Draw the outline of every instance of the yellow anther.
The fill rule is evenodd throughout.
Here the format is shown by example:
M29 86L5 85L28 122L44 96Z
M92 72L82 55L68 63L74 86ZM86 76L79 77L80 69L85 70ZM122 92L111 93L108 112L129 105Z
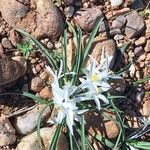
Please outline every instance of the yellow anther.
M98 81L99 79L99 77L94 73L93 75L92 73L91 80L94 81Z

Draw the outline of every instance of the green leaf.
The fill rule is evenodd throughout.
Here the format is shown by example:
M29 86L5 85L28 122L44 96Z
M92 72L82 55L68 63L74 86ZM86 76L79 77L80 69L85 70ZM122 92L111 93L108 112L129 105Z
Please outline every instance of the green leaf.
M72 82L72 84L75 84L76 81L79 73L81 62L81 57L82 53L81 49L82 39L82 32L81 28L78 28L78 36L76 37L77 39L77 46L75 58L72 70L72 72L75 72L75 75L73 75Z
M131 141L129 141L128 144L136 148L138 148L144 150L150 150L150 142L139 141L133 140Z
M37 131L37 135L38 141L40 145L40 148L43 149L42 146L43 148L40 134L40 126L42 121L42 117L45 111L50 105L51 104L49 104L45 106L41 111L38 118Z
M25 96L32 99L37 102L41 104L50 104L51 103L52 105L53 101L51 101L43 100L42 98L38 97L33 94L26 92L22 92L24 93L16 93L19 95Z
M63 40L64 38L63 43L63 57L62 62L63 60L63 65L64 77L67 82L66 74L67 72L67 32L65 28L64 32L64 36Z
M72 137L73 137L71 133L69 132L70 145L70 150L73 150L73 141Z
M82 65L83 64L86 58L90 52L90 50L93 40L95 37L100 26L102 22L103 18L100 18L97 22L93 30L92 31L92 32L86 45L85 44L85 48L83 50L84 55L83 53Z
M85 120L84 119L84 115L82 115L81 118L81 144L82 150L85 150L85 129L84 124Z
M136 86L142 83L146 82L150 80L150 76L146 77L143 79L133 82L133 85Z
M61 131L63 123L62 123L58 125L52 139L51 144L49 148L49 150L56 150L57 149L57 145L59 138L61 134Z
M110 148L113 148L114 146L114 144L107 139L108 138L103 137L100 135L96 134L94 137L95 139L99 141L105 145Z

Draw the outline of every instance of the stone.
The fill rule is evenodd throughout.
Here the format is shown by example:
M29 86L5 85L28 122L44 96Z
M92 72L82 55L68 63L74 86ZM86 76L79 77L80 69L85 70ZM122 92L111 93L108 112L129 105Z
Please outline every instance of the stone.
M51 89L47 86L46 86L40 91L39 96L44 99L52 99L52 93Z
M2 43L3 47L8 49L12 49L12 45L8 38L2 38Z
M135 47L134 52L135 56L139 56L143 54L144 52L144 50L142 46L137 46L139 47Z
M149 100L145 100L141 110L142 115L145 117L150 117L150 108L149 110L150 106L150 98Z
M1 43L0 44L0 56L4 54L4 49Z
M110 30L110 35L113 36L117 34L122 34L121 29L117 28L114 28Z
M33 109L27 112L27 113L20 116L17 116L15 120L14 126L15 126L17 132L22 135L26 135L32 132L33 132L33 131L36 127L38 123L38 118L40 113L44 107L44 105L39 105L37 106ZM50 108L48 107L44 112L44 113L41 119L42 119L42 122L45 118L46 117L51 113L51 112Z
M112 67L114 64L116 53L116 44L114 40L110 39L106 40L108 39L105 40L101 39L98 37L96 37L93 42L91 48L91 52L92 50L91 54L99 63L101 58L101 53L103 49L105 54L106 55L113 56L113 59L112 59L110 68L112 68Z
M150 52L150 40L147 40L144 50L146 51L144 52Z
M145 7L145 5L144 5L142 0L134 0L132 4L131 3L130 7L135 10L144 9Z
M119 41L119 40L123 40L124 39L124 35L120 34L116 34L114 37L114 40Z
M14 27L16 24L18 22L24 17L26 16L29 10L29 7L15 0L10 0L12 1L6 0L1 0L0 3L0 10L2 14L3 19L9 24Z
M125 14L129 12L130 12L130 8L128 7L124 8L115 10L113 10L113 16L117 16Z
M25 74L26 70L26 66L22 65L20 62L14 60L7 57L3 57L5 58L0 59L0 71L1 69L0 76L0 88L3 89L7 87L12 86L12 82L13 83L17 80L22 76ZM26 63L24 64L26 65Z
M6 0L1 0L0 3L0 10L4 19L10 26L24 30L30 33L37 38L43 37L47 36L51 38L52 40L58 38L63 32L64 28L64 24L63 19L59 10L52 2L48 0L44 0L30 1L30 5L26 5L15 0L10 0L12 1ZM31 6L32 8L32 9L30 8Z
M45 35L51 38L51 39L55 39L59 37L63 32L64 28L64 24L60 11L58 9L51 1L47 0L38 0L37 5L37 10L36 8L37 14L36 20L37 24L37 27L34 34L38 37L41 37L42 35L46 36Z
M125 78L120 78L118 79L109 79L109 83L111 87L111 89L109 91L111 95L120 95L125 91L126 87L126 83L124 79Z
M71 6L75 4L76 0L63 0L64 4L67 6Z
M85 114L85 118L86 124L85 128L88 134L89 135L94 136L96 134L100 135L104 137L106 137L111 140L115 139L118 135L119 134L119 130L116 123L114 121L110 120L104 116L103 115L104 119L102 119L102 115L99 114L95 112L89 112ZM112 117L114 120L116 117L113 113L106 111L102 113L105 113L103 114L109 116L107 117Z
M44 85L44 84L41 78L37 77L34 77L31 81L31 90L35 92L39 92L43 89Z
M135 42L136 47L137 46L141 46L145 44L146 42L146 38L143 36L141 37L137 40Z
M100 34L102 32L108 32L109 30L109 22L107 20L103 20L100 26L99 30Z
M37 132L35 132L31 134L26 136L25 137L21 139L20 143L18 144L16 149L19 150L41 150L39 143L38 144ZM48 127L42 128L40 130L40 136L42 139L44 149L47 150L52 141L52 138L54 134L54 132L56 129L56 127L54 126L50 127ZM57 145L57 149L55 150L69 150L66 138L63 132L62 132L59 139Z
M130 75L132 77L134 77L136 70L135 66L136 65L132 64L129 69Z
M145 23L143 18L139 15L137 11L133 11L133 12L126 16L127 22L125 29L125 33L128 38L133 38L140 35L144 30L145 28Z
M148 61L150 61L150 53L148 53L145 60Z
M21 37L15 30L11 30L10 33L9 39L12 44L12 45L16 47L19 42L21 42Z
M45 71L43 71L39 76L45 83L47 81L49 76L47 72Z
M117 7L123 3L123 0L110 0L111 2L111 6L113 7Z
M126 18L122 15L120 16L119 16L114 20L112 22L112 28L117 28L122 29L124 26L126 22Z
M0 146L4 146L12 144L16 142L16 139L15 130L12 126L10 122L6 117L5 115L1 115L0 118Z
M102 11L99 9L101 8L95 7L91 8L83 8L75 12L74 19L76 24L78 24L83 30L88 32L92 30L94 27L99 18L101 18L103 15Z

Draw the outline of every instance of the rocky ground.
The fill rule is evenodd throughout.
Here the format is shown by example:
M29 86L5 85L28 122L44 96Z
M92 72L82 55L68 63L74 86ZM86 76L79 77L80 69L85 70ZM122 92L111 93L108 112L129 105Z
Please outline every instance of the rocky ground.
M83 31L84 44L88 38L90 33L99 17L104 17L102 24L97 35L94 40L91 48L92 50L92 55L99 61L102 49L104 49L106 54L113 56L112 66L118 71L118 68L124 68L130 61L132 64L127 71L122 74L123 79L112 84L112 92L115 94L122 94L127 96L128 100L121 104L126 115L132 117L141 115L143 116L150 117L150 97L149 93L150 89L150 81L141 84L131 92L129 90L129 84L134 81L137 81L150 76L150 18L149 1L135 0L125 0L119 7L112 7L109 0L67 0L50 2L49 0L0 0L0 85L0 146L2 150L10 149L27 150L38 150L40 149L37 143L35 130L40 111L45 106L37 104L29 99L14 93L21 91L31 92L44 99L50 99L52 96L50 84L53 80L51 76L47 71L45 67L46 61L37 48L33 46L31 55L26 60L21 51L17 48L17 44L22 42L25 39L14 29L22 29L34 36L49 49L48 50L57 61L61 56L61 43L59 39L66 25L66 19L72 26L79 25ZM52 138L53 131L55 130L55 126L48 128L49 124L47 120L51 114L52 109L48 108L45 112L42 118L44 123L41 133L46 148L47 146L48 140ZM69 28L68 31L68 66L72 65L71 61L72 61L74 54L74 41L73 34ZM108 137L113 140L120 133L116 126L111 120L106 125ZM66 138L64 134L62 134L58 145L58 149L68 149ZM88 130L92 133L94 128L100 128L94 125L93 127L94 121L89 119ZM128 44L130 44L124 52L123 48L120 55L118 49ZM131 127L136 128L136 123L131 125ZM94 148L97 149L105 149L103 148Z

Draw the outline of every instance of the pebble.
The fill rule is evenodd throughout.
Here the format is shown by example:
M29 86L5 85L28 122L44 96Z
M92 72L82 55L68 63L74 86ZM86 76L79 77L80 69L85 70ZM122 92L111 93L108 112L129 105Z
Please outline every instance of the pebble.
M5 115L1 115L0 118L0 146L4 146L12 144L16 142L16 139L15 130L12 126L10 122L6 117Z
M114 40L118 41L124 39L124 35L120 34L116 34L114 37Z
M67 6L71 6L75 4L76 0L63 0L64 4Z
M145 27L145 23L143 18L139 15L137 11L133 11L133 12L126 16L127 22L125 29L125 34L126 34L128 38L133 38L141 34L143 31Z
M27 112L27 113L20 116L17 116L15 120L14 126L15 126L17 132L22 135L26 135L32 132L36 127L38 123L38 118L40 113L45 106L46 105L39 105L37 106L33 109ZM44 112L44 113L41 119L42 119L43 122L44 118L48 116L51 112L50 108L48 107Z
M74 7L70 6L66 8L65 11L66 17L71 18L73 15L75 10Z
M118 15L122 15L128 13L130 10L130 8L126 7L126 8L115 10L113 10L113 16Z
M39 96L44 99L52 99L52 93L51 89L47 86L46 86L40 91Z
M112 36L118 34L122 34L121 29L117 28L114 28L110 30L110 35Z
M2 38L2 43L3 47L9 49L13 48L11 43L8 38Z
M136 70L135 66L136 65L132 64L129 69L130 75L132 77L134 77Z
M112 28L118 28L123 29L121 28L125 25L126 21L126 18L122 15L120 16L119 16L114 20L112 22Z
M144 37L140 37L139 39L135 41L135 45L137 46L141 46L145 44L146 42L146 38Z
M123 0L110 0L111 2L111 6L113 7L117 7L123 3Z
M31 81L31 90L35 92L40 92L44 86L42 79L38 77L34 77Z
M150 100L148 100L144 101L144 104L143 104L141 112L144 117L150 117L150 108L149 110L150 106Z
M43 69L42 68L41 65L37 64L35 67L36 71L39 72Z
M140 47L136 47L134 50L134 52L135 56L139 56L143 54L144 52L144 50L142 46L138 46Z
M45 71L43 71L39 76L45 83L47 81L49 76L47 72Z
M146 61L150 61L150 54L149 52L146 56Z
M141 55L138 59L138 61L144 61L146 58L146 54L145 53Z
M30 60L31 65L32 64L38 63L37 62L37 60L33 58Z
M78 24L83 30L88 32L92 30L94 27L98 19L103 16L103 14L101 10L99 9L101 8L95 7L91 8L83 8L75 12L74 19L76 24Z
M144 47L145 52L150 52L150 40L147 40L145 48Z
M144 97L145 92L143 88L141 87L137 87L136 90L136 100L138 103L142 102L142 101Z
M16 149L19 150L41 150L37 137L37 131L35 131L35 132L22 138L19 144L18 144ZM40 130L40 137L42 138L42 142L45 150L48 150L49 148L50 143L51 145L53 134L54 136L54 132L56 129L56 127L54 126L50 127L48 127L42 128ZM66 138L63 132L60 135L57 145L57 149L55 150L69 150Z

